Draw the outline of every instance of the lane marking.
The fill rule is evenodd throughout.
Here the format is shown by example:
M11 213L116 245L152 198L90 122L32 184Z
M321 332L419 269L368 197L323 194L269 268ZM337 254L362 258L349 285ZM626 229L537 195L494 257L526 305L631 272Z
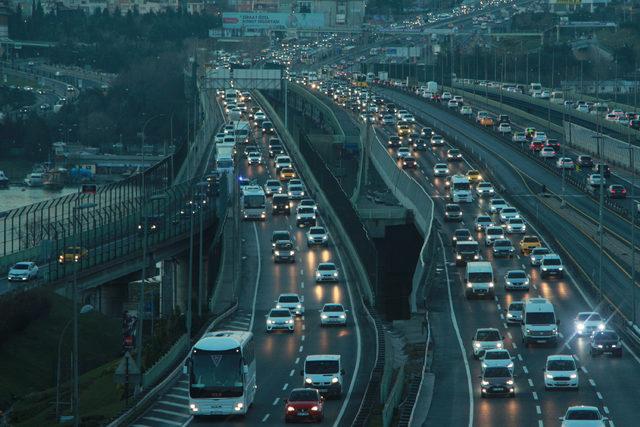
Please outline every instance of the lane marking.
M511 333L512 332L507 332L507 337L508 335L509 339L513 339L513 337Z
M508 325L505 323L503 323L503 327L506 329L508 329ZM503 316L501 313L501 318Z
M536 413L539 415L541 415L541 407L538 405L536 405Z
M521 361L522 363L523 359L523 358L521 354L518 354L517 356L520 362Z
M305 341L305 335L302 335L301 340L301 341Z
M470 369L469 364L462 339L453 305L449 272L446 267L445 270L446 278L451 320L455 331L464 364L467 380L469 400L469 417L468 426L473 427L474 409L474 398L472 386ZM444 264L447 265L447 260L444 246L441 235L439 233L438 236L443 255Z
M589 383L592 385L590 386L596 387L596 383L595 382L591 377L589 380Z
M272 404L273 406L277 405L278 401L279 403L280 398L275 398L275 399Z
M538 427L543 427L544 425L542 420L538 420Z
M299 348L299 349L300 354L303 350L303 348L302 344Z
M513 349L517 349L517 346L515 342L512 342L512 345Z
M294 364L298 364L300 360L300 359L301 358L297 357L294 362Z
M598 399L603 400L603 397L601 393L600 392L596 392L596 397L597 395Z
M610 412L608 407L607 406L603 406L603 409L606 415L607 413L607 416Z
M254 286L254 294L253 298L252 307L251 319L248 330L252 331L254 326L257 297L260 280L261 272L261 251L257 249L257 271L256 278ZM258 248L260 248L260 241L256 224L254 221L253 226L254 234L256 243Z
M290 372L289 376L292 377L294 374L295 370L293 368Z
M282 388L283 391L287 389L288 387L288 383L285 383Z
M529 378L528 381L529 386L532 387L534 386L533 383L532 379Z
M581 370L586 374L588 374L587 368L585 366L581 366Z
M538 399L538 397L537 392L534 391L533 393L532 391L533 399L537 401Z
M525 374L526 374L530 373L528 372L528 368L527 367L523 365L522 368Z
M268 414L265 415L262 419L262 421L263 423L267 421L270 416L269 412Z

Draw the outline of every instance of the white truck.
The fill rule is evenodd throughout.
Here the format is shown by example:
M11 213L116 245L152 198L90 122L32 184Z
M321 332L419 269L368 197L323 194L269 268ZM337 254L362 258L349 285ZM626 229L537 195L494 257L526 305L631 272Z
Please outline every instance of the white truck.
M235 144L233 143L224 142L216 145L216 171L221 174L226 173L233 174L234 170L234 160Z
M429 81L428 83L427 81L427 91L433 94L436 94L438 91L438 86L437 82L433 81Z
M451 184L450 189L452 202L457 203L464 202L471 203L473 199L470 182L468 177L463 175L457 174L451 177Z
M389 80L388 72L384 71L378 71L378 80L382 82L387 81Z
M495 291L493 273L493 268L491 263L486 261L480 261L476 262L468 262L466 270L465 291L465 295L467 299L471 298L473 296L493 296Z
M523 311L521 327L522 335L522 342L526 348L532 343L547 344L556 345L558 338L558 325L559 321L556 316L553 304L544 298L531 298L526 301Z

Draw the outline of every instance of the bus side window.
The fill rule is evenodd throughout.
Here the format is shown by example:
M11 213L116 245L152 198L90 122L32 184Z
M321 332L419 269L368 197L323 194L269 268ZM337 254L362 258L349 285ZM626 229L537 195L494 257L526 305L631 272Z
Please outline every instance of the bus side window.
M255 348L253 338L251 338L251 339L247 344L244 349L244 357L245 363L246 365L250 365L254 361L255 357Z

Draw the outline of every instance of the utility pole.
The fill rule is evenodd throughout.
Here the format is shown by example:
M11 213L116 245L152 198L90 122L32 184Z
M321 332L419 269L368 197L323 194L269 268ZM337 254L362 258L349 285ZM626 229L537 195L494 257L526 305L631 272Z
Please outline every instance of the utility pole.
M199 213L199 260L198 258L199 266L198 289L198 316L202 317L203 286L204 273L203 270L203 220L204 200L200 202Z
M628 136L628 143L630 158L630 165L632 170L631 189L631 200L632 204L631 209L631 274L632 300L632 322L634 326L636 323L637 286L635 281L636 271L636 259L635 236L635 227L636 229L635 220L637 211L635 197L635 153L632 145L631 144L631 138L629 133Z
M602 168L599 172L600 173L599 192L598 226L599 238L599 255L598 278L598 294L600 301L602 298L603 267L603 237L604 233L603 218L604 192L604 176ZM599 160L601 158L602 148L601 148L603 136L599 133L595 138L597 139L598 153Z

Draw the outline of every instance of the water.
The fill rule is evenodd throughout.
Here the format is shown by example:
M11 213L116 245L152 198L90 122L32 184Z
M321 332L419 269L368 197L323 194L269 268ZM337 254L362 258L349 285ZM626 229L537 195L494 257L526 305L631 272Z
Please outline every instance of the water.
M10 189L0 189L0 212L6 211L42 201L63 196L76 191L78 188L68 187L60 191L49 191L42 188L31 188L19 186L10 186Z

